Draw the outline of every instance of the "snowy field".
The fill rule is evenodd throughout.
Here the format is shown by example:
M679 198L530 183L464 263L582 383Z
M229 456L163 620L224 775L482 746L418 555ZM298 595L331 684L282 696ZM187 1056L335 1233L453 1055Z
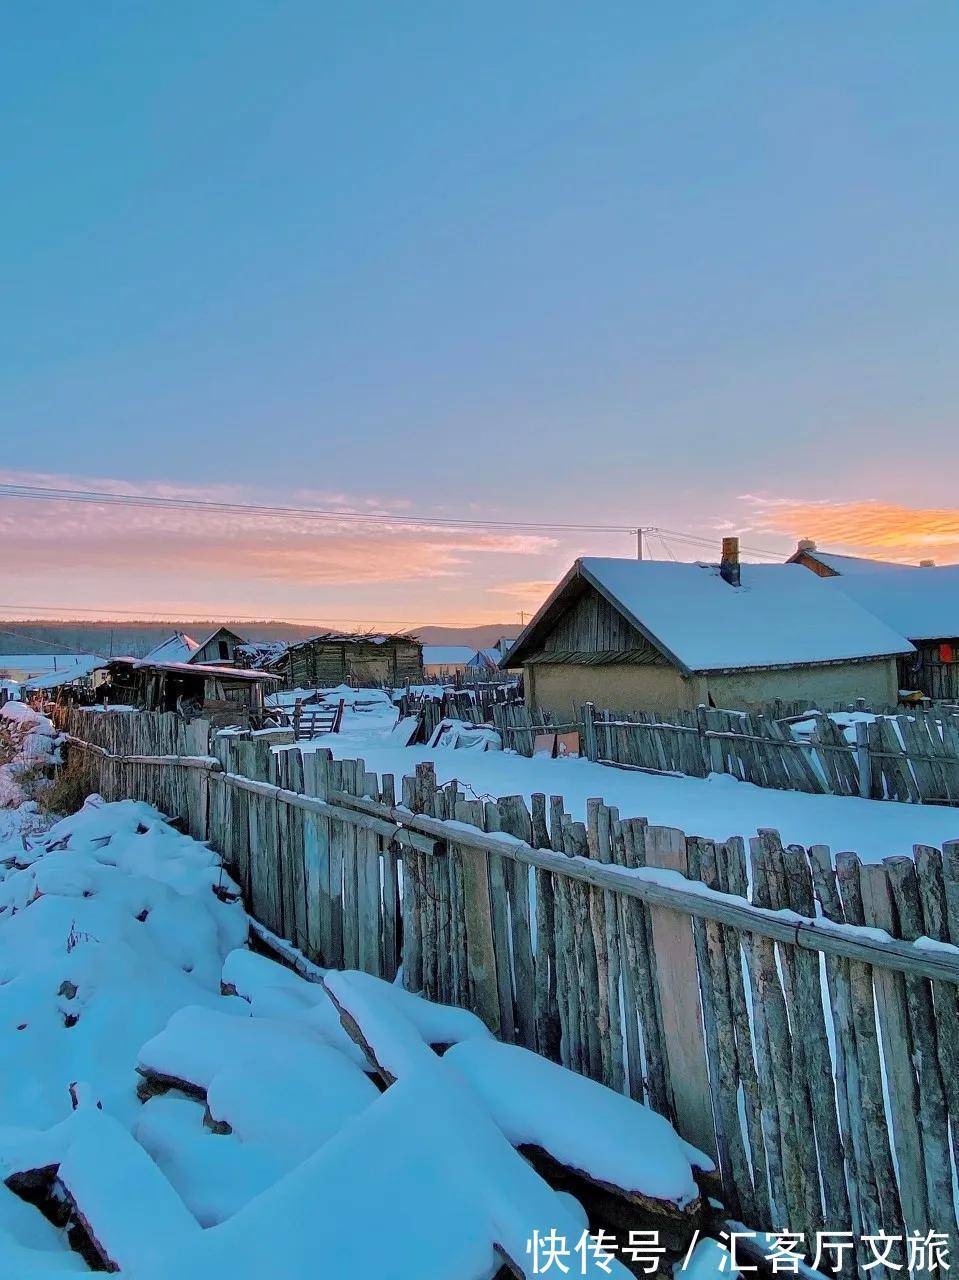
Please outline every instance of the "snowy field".
M336 758L362 758L371 771L402 776L413 773L418 762L433 761L440 784L455 779L478 796L530 795L535 792L564 796L568 813L585 820L587 798L598 797L618 808L622 817L646 817L651 823L679 828L687 834L724 840L736 834L747 838L763 827L777 830L785 843L826 844L835 852L852 851L868 862L892 855L911 854L914 844L942 845L944 841L959 839L959 808L817 795L760 788L725 775L711 775L708 779L666 777L618 769L580 759L535 759L504 752L402 746L403 730L397 728L397 712L382 694L378 701L375 690L346 691L369 706L346 707L341 733L314 738L312 747L329 747Z

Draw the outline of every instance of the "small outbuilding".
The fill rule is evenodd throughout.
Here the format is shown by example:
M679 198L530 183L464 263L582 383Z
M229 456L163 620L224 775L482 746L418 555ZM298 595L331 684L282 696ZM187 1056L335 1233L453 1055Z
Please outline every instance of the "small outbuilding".
M452 645L424 645L422 650L424 674L427 679L439 679L465 673L476 653L470 646Z
M186 660L192 664L206 664L233 665L237 660L237 650L243 648L247 643L243 638L226 626L221 626L199 644Z
M287 688L330 688L342 684L358 686L397 685L410 681L416 683L423 680L423 647L419 640L409 634L356 634L330 631L290 645L269 669L282 678Z
M959 565L935 566L930 560L912 565L818 551L815 542L803 539L790 560L822 578L834 593L841 592L910 640L913 651L899 658L898 686L903 691L917 691L932 699L959 700Z
M276 687L277 678L269 674L224 666L194 665L187 662L154 662L126 657L111 660L108 665L109 682L99 690L100 696L115 705L129 705L143 710L178 712L189 720L200 715L217 725L258 725L264 711L264 692Z
M797 565L739 564L738 540L726 539L720 564L590 558L578 559L499 665L523 669L527 704L563 715L589 701L602 708L622 711L688 709L703 704L750 710L779 698L829 704L864 697L870 705L893 705L897 695L897 659L914 651L902 634Z

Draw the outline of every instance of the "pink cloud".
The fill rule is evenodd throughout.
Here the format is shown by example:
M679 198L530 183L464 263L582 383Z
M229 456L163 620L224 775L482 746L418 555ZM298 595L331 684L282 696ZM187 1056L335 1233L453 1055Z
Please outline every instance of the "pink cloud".
M461 576L475 571L477 561L497 556L535 556L555 547L555 539L537 535L414 524L312 519L296 515L277 517L241 512L209 512L10 498L0 505L0 523L6 568L29 566L31 573L70 572L82 575L84 585L96 582L97 575L126 571L146 584L151 574L188 569L191 578L204 577L245 584L252 580L308 586L399 583ZM111 479L82 479L51 474L0 471L0 479L8 483L239 503L254 500L240 486L134 485ZM392 505L382 498L301 490L292 500L370 514Z

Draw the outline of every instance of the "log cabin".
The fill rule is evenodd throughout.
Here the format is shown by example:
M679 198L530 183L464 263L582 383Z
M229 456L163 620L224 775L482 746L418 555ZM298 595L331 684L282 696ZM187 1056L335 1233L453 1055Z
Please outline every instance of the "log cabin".
M827 581L833 591L839 590L906 637L914 650L899 657L898 688L905 692L918 692L931 699L959 700L959 565L937 566L929 559L913 565L819 551L814 540L802 539L788 563L800 565Z
M707 705L752 710L778 698L828 704L863 697L873 706L896 703L897 659L913 650L901 634L796 564L740 564L737 539L726 539L720 564L590 558L578 559L522 633L501 665L523 668L527 703L562 717L588 701L614 711L665 710Z
M420 682L423 678L423 647L419 640L407 634L360 634L329 631L291 645L267 668L282 678L286 688L330 688L343 684L355 686L398 685L407 681Z

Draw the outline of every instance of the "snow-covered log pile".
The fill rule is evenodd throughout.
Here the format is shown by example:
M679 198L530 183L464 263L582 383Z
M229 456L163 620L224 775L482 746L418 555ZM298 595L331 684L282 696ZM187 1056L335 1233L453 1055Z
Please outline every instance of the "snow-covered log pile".
M608 1210L615 1203L631 1227L665 1227L665 1239L686 1240L703 1207L693 1170L708 1163L647 1109L522 1050L498 1044L469 1012L436 1005L366 975L327 973L318 983L246 948L249 921L217 857L140 801L105 804L96 797L41 838L0 844L0 1250L0 1274L31 1280L84 1271L87 1264L139 1280L375 1275L396 1280L484 1280L497 1274L538 1275L529 1241L553 1232L574 1244L588 1229L619 1224ZM629 1276L623 1264L598 1252L575 1260L578 1274Z
M19 701L9 701L0 708L0 802L0 808L18 808L27 798L23 785L26 775L45 768L57 761L58 734L48 717Z

